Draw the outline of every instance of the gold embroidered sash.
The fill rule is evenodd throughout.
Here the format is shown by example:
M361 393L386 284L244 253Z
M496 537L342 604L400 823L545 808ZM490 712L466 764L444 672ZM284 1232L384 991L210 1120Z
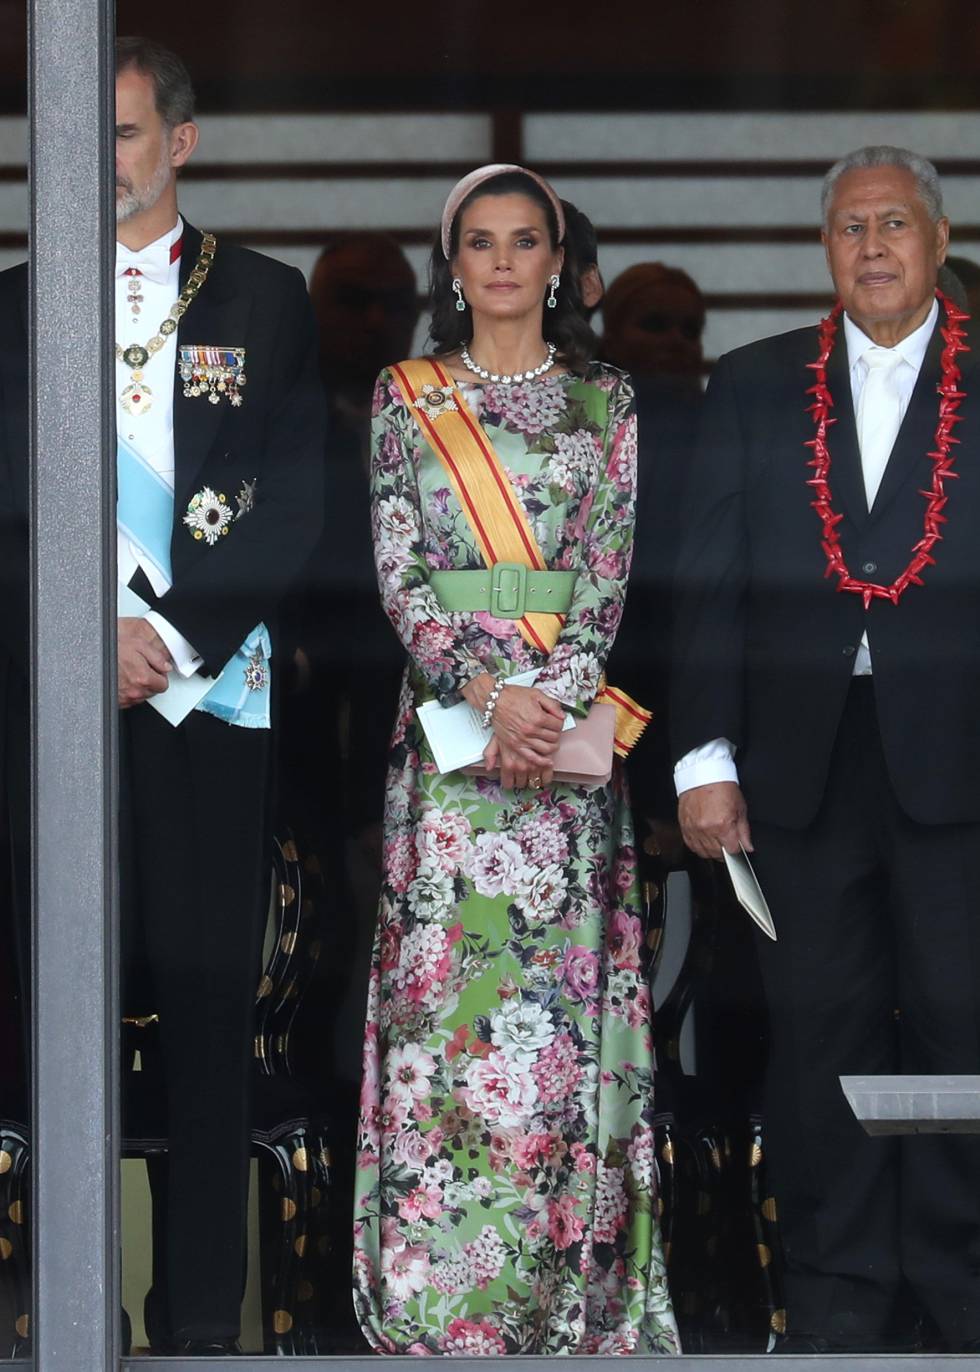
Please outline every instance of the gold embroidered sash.
M420 429L444 469L488 568L498 563L518 563L536 572L549 570L529 522L496 451L448 372L432 359L412 359L393 366L392 371ZM606 685L604 679L595 700L616 705L615 751L624 758L642 734L652 715L623 692ZM527 612L514 622L527 642L546 655L555 647L566 618L560 613Z

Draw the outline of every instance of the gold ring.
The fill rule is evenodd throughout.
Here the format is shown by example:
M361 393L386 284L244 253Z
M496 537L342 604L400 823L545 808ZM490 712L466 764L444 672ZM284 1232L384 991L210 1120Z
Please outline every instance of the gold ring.
M541 788L543 784L541 776L530 777L528 783L531 788L536 790Z

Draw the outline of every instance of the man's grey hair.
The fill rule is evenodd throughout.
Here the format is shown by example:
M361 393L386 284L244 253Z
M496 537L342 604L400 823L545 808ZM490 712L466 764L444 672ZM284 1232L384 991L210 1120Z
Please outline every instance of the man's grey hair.
M829 208L838 180L850 170L884 167L897 167L910 172L915 180L919 196L931 220L935 222L944 216L941 184L935 166L927 159L909 150L889 145L870 145L848 154L833 165L824 177L821 196L821 211L823 223L827 225Z
M116 39L115 51L117 75L132 67L153 81L156 109L165 127L169 129L193 120L195 111L195 97L189 74L182 60L173 52L153 40L141 37L122 36Z

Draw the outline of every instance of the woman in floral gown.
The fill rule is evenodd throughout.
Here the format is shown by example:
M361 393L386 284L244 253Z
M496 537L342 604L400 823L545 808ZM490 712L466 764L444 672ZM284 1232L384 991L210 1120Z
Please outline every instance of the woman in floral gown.
M572 601L556 645L547 657L523 640L514 621L443 609L428 581L431 572L483 567L473 532L392 371L381 373L375 397L372 498L376 556L384 605L409 654L394 735L386 798L384 877L369 993L355 1199L355 1304L364 1333L377 1351L450 1354L671 1353L679 1351L660 1244L653 1128L651 1014L632 833L620 766L608 785L592 789L551 780L561 709L582 717L592 703L620 618L632 547L636 441L630 384L620 372L587 362L592 337L577 315L573 271L562 271L560 206L550 187L522 169L486 168L464 180L450 198L433 259L433 337L439 357L490 438L551 570L578 569ZM499 767L499 778L438 773L414 711L425 700L466 700L482 711L495 680L540 667L535 687L505 687L497 702L487 762ZM480 366L502 377L527 369L541 374L515 384L480 380ZM547 337L560 346L554 367L541 366Z

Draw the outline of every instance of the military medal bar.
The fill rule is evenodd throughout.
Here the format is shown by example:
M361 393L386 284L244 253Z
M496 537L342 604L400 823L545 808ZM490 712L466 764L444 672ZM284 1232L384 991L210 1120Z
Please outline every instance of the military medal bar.
M223 347L199 345L181 345L179 349L179 369L186 397L206 396L210 403L217 404L225 397L235 408L243 403L240 388L246 385L244 348Z

